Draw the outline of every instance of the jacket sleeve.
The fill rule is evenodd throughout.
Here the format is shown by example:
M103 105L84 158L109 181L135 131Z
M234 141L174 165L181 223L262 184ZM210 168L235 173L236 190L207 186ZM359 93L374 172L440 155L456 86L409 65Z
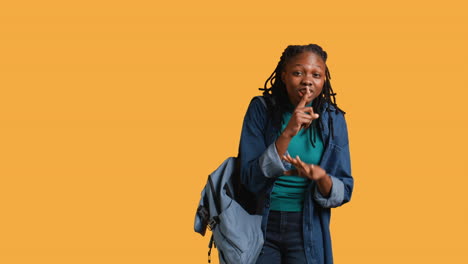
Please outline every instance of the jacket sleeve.
M245 115L242 128L239 151L240 155L240 171L242 183L251 192L257 194L266 190L274 182L275 178L283 174L283 172L289 168L284 161L281 160L276 149L275 142L268 144L266 141L266 127L269 122L265 105L261 102L259 98L254 98L251 102Z
M342 113L340 113L334 116L334 129L335 139L331 140L332 149L330 155L334 155L334 158L330 158L328 164L325 166L331 168L330 172L326 171L332 180L332 188L329 197L324 197L320 192L317 185L315 185L314 196L314 200L321 206L327 208L331 208L340 206L350 201L352 194L354 182L351 172L351 167L349 145L348 134L346 122Z

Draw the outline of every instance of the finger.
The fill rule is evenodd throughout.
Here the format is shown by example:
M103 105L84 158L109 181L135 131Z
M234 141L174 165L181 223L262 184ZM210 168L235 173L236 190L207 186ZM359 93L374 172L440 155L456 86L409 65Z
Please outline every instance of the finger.
M296 116L296 118L307 119L305 120L310 121L316 118L314 117L316 116L314 116L301 112L302 113L297 113Z
M297 157L298 161L298 165L295 165L296 168L300 168L303 173L304 177L310 178L311 172L313 173L313 169L314 165L306 163L299 159L301 158L299 156Z
M313 117L313 119L315 119L319 118L319 114L318 114L314 112L312 107L306 107L302 108L299 108L295 110L299 113L305 113Z
M298 167L300 165L298 161L296 159L292 158L290 160L290 164L296 167Z
M301 118L298 123L304 128L306 129L311 125L313 120L318 119L319 115L315 113L310 114L301 112L299 112L296 114L298 118Z
M297 160L291 160L290 164L297 168L298 169L302 168L300 166L300 165Z
M300 94L302 100L302 97L306 97L306 101L310 101L309 102L313 99L313 95L312 91L308 88L303 88L305 89L300 89L299 95Z
M296 109L299 107L305 107L305 106L307 102L308 96L309 98L309 92L307 88L307 90L308 92L302 96L301 100L300 101L296 107Z
M306 118L310 119L314 119L315 115L312 115L308 113L306 113L302 111L297 111L295 114L296 117Z
M296 159L301 162L302 162L302 161L299 155L296 155Z
M296 108L296 110L295 108L296 112L306 113L306 114L310 115L314 114L313 108L309 106L309 107Z
M303 167L303 165L301 163L300 159L298 155L296 155L296 158L295 156L294 161L295 165L298 169Z
M294 116L294 117L296 120L300 118L304 118L308 120L310 120L314 119L313 116L310 115L306 113L302 112L296 112Z
M301 165L300 160L298 160L298 156L296 154L296 157L293 157L289 156L290 162L290 163L296 167L302 167L302 163Z
M310 116L306 117L299 117L297 121L298 125L305 126L305 125L309 125L313 120Z
M289 163L291 163L291 161L290 157L289 157L285 155L284 156L283 154L282 159Z
M312 119L311 121L305 122L301 125L301 129L304 129L305 130L309 128L312 123Z
M287 162L292 164L293 163L293 159L288 155L289 156L283 155L283 159Z
M292 157L288 154L289 161L290 160L293 162L297 162L296 158Z
M307 163L303 162L298 155L297 157L296 155L299 164L300 164L302 168L305 168L307 165Z
M300 163L304 163L300 158L299 154L298 156L297 154L296 158Z

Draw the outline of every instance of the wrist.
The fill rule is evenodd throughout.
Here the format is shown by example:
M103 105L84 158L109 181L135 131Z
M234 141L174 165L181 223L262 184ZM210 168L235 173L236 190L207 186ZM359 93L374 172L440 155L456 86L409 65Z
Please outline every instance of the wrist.
M320 184L325 183L329 181L331 181L331 177L326 173L325 173L316 181Z
M326 197L327 199L330 195L331 190L333 183L331 177L327 174L324 175L326 176L319 178L321 179L317 180L317 185L318 189L322 196Z
M281 137L285 139L290 140L292 139L294 135L292 133L288 133L285 129L280 135L280 137Z

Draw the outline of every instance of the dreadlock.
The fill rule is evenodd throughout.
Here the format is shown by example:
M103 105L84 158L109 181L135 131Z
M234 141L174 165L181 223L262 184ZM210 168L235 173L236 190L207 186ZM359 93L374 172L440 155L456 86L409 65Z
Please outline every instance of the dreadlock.
M282 116L289 106L289 99L285 85L281 79L281 75L284 70L285 65L289 62L289 60L304 52L311 52L321 57L326 65L327 53L318 45L314 44L310 44L308 45L290 45L284 50L280 59L275 69L268 79L266 80L263 88L259 88L263 93L266 98L272 98L272 100L266 100L267 102L271 101L275 103L270 104L270 109L269 113L274 121L274 125L281 128L282 122ZM335 95L330 82L331 76L328 67L326 66L325 73L325 81L321 93L313 101L312 106L315 112L320 112L325 111L332 112L331 106L333 106L337 112L339 111L343 113L346 113L337 106ZM311 134L311 143L315 148L316 135L315 131L319 128L321 122L315 122L319 120L314 120L309 130ZM332 118L330 114L328 121L332 137L334 137ZM320 128L323 132L323 127ZM322 118L320 114L319 119Z

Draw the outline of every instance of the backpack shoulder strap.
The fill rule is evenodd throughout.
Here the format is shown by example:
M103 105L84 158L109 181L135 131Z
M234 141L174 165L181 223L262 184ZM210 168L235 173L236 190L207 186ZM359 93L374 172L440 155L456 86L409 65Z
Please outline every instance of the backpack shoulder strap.
M261 101L263 105L264 105L268 112L272 111L276 105L276 100L271 96L273 95L268 94L266 95L256 96L253 98L259 98Z
M266 108L268 108L267 104L265 100L264 96L256 96L254 97L260 99L260 100L265 107Z

